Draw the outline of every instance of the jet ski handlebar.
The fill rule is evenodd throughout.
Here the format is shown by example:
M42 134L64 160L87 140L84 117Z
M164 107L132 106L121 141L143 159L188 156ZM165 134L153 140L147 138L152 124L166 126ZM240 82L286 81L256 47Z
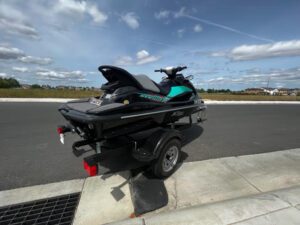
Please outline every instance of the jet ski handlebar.
M185 66L181 66L177 67L170 67L158 69L154 70L154 72L158 72L162 73L163 72L169 76L176 75L176 73L181 71L185 69L187 69L187 67Z

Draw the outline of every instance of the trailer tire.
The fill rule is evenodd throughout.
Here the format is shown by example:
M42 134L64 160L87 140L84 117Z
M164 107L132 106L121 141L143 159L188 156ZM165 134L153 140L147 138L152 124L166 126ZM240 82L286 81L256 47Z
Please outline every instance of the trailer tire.
M155 160L152 166L152 170L154 175L159 178L165 178L169 176L175 171L177 163L179 162L181 154L181 143L179 139L175 138L173 138L166 143L161 150L160 154L157 160Z

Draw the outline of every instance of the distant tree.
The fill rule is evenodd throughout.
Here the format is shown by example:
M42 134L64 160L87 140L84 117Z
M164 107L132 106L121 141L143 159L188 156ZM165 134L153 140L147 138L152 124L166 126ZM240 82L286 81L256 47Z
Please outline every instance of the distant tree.
M229 89L207 89L207 93L230 93L233 92Z
M0 78L0 88L15 88L20 87L20 85L18 81L16 79L12 78Z
M42 89L42 87L38 84L33 84L32 86L31 84L31 89Z
M196 90L200 93L204 93L206 91L202 88Z

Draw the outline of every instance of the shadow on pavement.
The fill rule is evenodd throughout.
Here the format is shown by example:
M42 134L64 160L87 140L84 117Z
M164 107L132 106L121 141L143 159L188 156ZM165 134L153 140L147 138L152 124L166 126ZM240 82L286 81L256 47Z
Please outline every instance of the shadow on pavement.
M163 179L158 179L153 176L149 168L149 164L140 162L136 160L132 157L129 149L125 148L111 153L101 158L99 169L99 173L104 175L100 178L104 180L112 176L116 172L127 170L131 170L131 178L128 180L117 186L112 188L111 194L117 202L126 196L121 189L125 185L129 184L131 194L131 198L134 206L135 216L137 216L160 208L168 204L168 194ZM182 147L186 145L201 136L203 129L201 126L194 124L194 125L186 129L182 126L182 134L183 138L182 143ZM188 156L187 153L182 151L180 160L176 169L177 171Z
M138 161L131 156L131 153L129 149L123 148L125 149L120 149L117 151L112 151L108 154L103 155L100 160L100 164L98 173L101 175L105 174L109 174L123 171L128 170L132 170L136 169L141 168L143 169L149 165L149 163L142 162ZM200 126L196 124L195 124L188 128L183 128L181 132L182 132L183 138L182 143L182 147L183 147L199 137L200 137L203 132L203 128ZM181 158L179 162L180 163L184 162L184 160L188 157L187 153L182 151L181 154Z

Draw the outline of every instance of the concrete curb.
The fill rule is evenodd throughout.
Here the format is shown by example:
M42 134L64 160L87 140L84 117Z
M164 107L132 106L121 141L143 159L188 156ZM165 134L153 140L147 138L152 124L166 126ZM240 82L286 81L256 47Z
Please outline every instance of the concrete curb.
M53 102L62 103L73 100L76 100L74 99L58 98L0 98L0 102L42 102L49 103Z
M196 206L154 215L122 221L114 223L111 223L111 225L158 225L167 225L171 224L182 225L189 224L210 225L251 224L261 224L268 225L281 224L294 225L299 224L300 218L300 211L298 207L300 203L300 186L297 187L279 190L279 191L263 193L256 195L233 199L215 203Z
M293 104L299 105L300 103L300 101L229 101L231 100L225 101L220 101L204 99L205 103L209 105L228 105L247 104L260 104L264 105L265 104L269 105L272 104L282 104L286 105ZM77 100L76 99L62 98L0 98L0 102L38 102L53 103L57 102L58 103L62 103L73 100Z
M113 175L106 179L106 178L102 176L98 176L87 178L85 182L76 214L74 218L73 225L95 225L107 223L124 219L125 218L129 218L134 211L132 203L129 189L128 180L130 177L130 172L121 172ZM115 195L113 191L117 189L121 193L119 196Z
M145 214L142 218L121 221L129 218L133 211L128 181L129 173L125 172L102 176L91 177L84 180L74 180L4 191L0 192L0 207L7 205L15 204L77 192L81 192L81 196L73 224L84 224L95 225L120 221L113 224L216 224L276 224L276 220L282 221L278 224L297 224L300 220L300 149L295 149L252 155L225 158L185 163L169 178L164 182L168 192L169 202L167 206L156 211ZM275 223L268 223L268 221L275 221ZM285 218L285 221L280 218Z
M204 100L205 103L209 105L244 105L242 104L246 105L250 104L269 105L278 104L289 105L291 104L300 105L300 101L229 101L231 100L225 101L208 100Z

